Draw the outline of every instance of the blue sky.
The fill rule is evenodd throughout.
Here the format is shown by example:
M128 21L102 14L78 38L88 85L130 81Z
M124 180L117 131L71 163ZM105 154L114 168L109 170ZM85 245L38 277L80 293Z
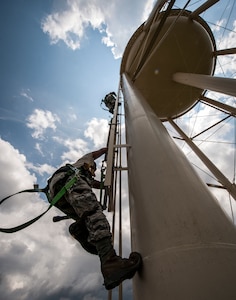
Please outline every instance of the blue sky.
M51 134L55 126L61 138L69 137L73 139L79 136L85 129L86 123L91 117L109 119L109 115L100 108L100 103L105 94L112 90L117 90L119 75L119 60L115 60L110 50L101 43L101 35L98 31L90 28L86 29L86 35L81 42L81 48L76 51L71 50L62 41L55 45L50 45L50 37L42 31L42 25L43 20L53 7L53 1L44 1L40 4L35 1L12 2L8 1L3 4L2 15L3 13L1 36L4 41L4 46L1 50L1 130L2 139L7 139L12 145L21 149L27 154L29 160L47 163L51 165L58 165L58 147L53 149ZM50 112L51 120L47 125L37 124L37 115L40 123L40 115L34 113L35 109L45 112ZM36 139L44 154L43 159L40 152L35 151ZM29 125L29 117L34 114L34 125ZM32 139L33 130L38 130L44 130L40 135L36 133ZM41 118L48 119L46 115L41 113ZM35 149L29 155L28 148Z
M109 2L101 0L86 1L80 0L46 0L42 1L22 0L2 0L0 6L0 121L0 143L1 189L0 198L24 188L31 188L37 181L43 188L47 179L55 169L64 163L75 160L87 152L103 147L106 143L109 122L111 115L100 107L101 100L107 93L118 89L120 64L123 51L129 39L138 26L146 19L155 1L135 0L124 1L114 0ZM17 234L1 236L0 270L0 292L4 300L19 299L25 300L32 299L38 300L67 299L101 300L106 298L106 292L102 285L102 279L99 269L99 262L97 258L86 253L69 237L67 230L70 220L55 225L51 221L52 217L58 213L55 209L34 225ZM219 48L235 47L236 7L230 15L234 1L221 2L203 16L209 23L219 41ZM1 227L14 226L38 214L46 208L47 204L37 195L18 196L0 208ZM231 57L222 58L217 71L223 77L222 66L228 77L235 77L236 61ZM131 283L124 283L125 299L131 299ZM219 163L227 172L230 160L226 165L219 156ZM127 256L129 250L129 242L126 242L124 252ZM128 240L129 234L128 230L124 230L124 239ZM226 98L227 103L234 104L234 98ZM205 1L190 1L198 6ZM205 146L209 153L214 152L212 147ZM209 114L208 108L202 108L202 113ZM176 1L180 7L187 1ZM235 32L214 25L226 26ZM200 130L204 124L200 123L195 130ZM183 118L183 126L188 127L187 121ZM223 134L231 132L229 128ZM219 97L213 92L212 96ZM228 150L232 155L233 149ZM223 154L227 152L222 148Z

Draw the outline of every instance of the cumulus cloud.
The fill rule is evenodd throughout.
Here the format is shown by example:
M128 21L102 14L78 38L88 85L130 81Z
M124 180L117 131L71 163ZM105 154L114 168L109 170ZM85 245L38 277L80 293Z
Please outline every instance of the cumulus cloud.
M60 122L60 120L58 116L47 110L37 109L35 109L31 115L27 118L27 127L33 129L32 137L36 139L42 139L44 138L44 134L47 129L50 128L54 130L56 129L56 123Z
M35 176L31 175L25 167L26 161L26 157L22 154L16 149L8 142L0 139L0 150L1 154L0 157L1 171L0 175L1 179L0 181L1 185L1 196L6 195L12 192L16 192L19 189L23 189L33 185L33 183L36 179ZM21 179L24 178L24 180Z
M72 221L65 221L57 223L52 223L52 217L61 213L56 208L52 208L44 217L29 227L19 232L12 234L8 234L0 233L1 237L1 242L0 263L1 267L0 278L0 291L2 299L9 300L16 299L27 300L32 299L36 300L69 299L86 299L101 300L107 298L107 292L103 286L103 279L100 270L100 263L98 257L87 253L68 233L68 227ZM44 165L35 167L28 163L26 157L13 147L10 143L0 139L0 151L5 154L0 157L0 168L5 171L0 173L0 198L17 191L27 188L31 188L36 179L29 171L30 169L47 172L50 166ZM38 215L48 207L48 204L36 194L31 195L27 194L22 194L21 196L10 199L1 205L0 216L1 223L0 227L10 227L18 225ZM84 146L83 151L88 150L82 140L69 140L65 142L69 149L75 148L80 149L79 145ZM124 299L128 300L131 296L131 282L129 280L123 284L126 291ZM129 243L125 242L124 250L125 254L129 251L128 247ZM125 228L123 236L125 240L129 237ZM108 216L109 220L113 217ZM114 296L116 292L114 289ZM127 227L126 223L123 224Z
M52 173L56 171L55 168L50 165L49 165L45 163L46 164L41 164L41 165L39 164L35 165L31 163L27 163L26 165L28 169L29 169L41 175L41 176L45 174L47 175L51 175Z
M55 44L62 40L70 49L75 50L80 48L84 38L86 38L86 31L89 27L100 32L101 36L101 40L107 47L111 47L111 50L115 58L120 58L129 39L138 26L144 21L151 9L154 1L153 0L145 1L121 1L119 0L107 2L100 0L87 1L81 0L67 0L65 9L63 11L59 8L46 17L42 22L42 30L49 35L51 43Z
M109 127L107 120L103 119L100 119L94 118L86 124L89 125L85 131L85 137L87 137L91 139L96 147L104 147L107 143L107 139Z
M68 227L71 221L64 221L56 224L52 222L52 217L58 214L58 210L53 208L44 217L29 227L19 232L11 234L0 233L1 237L1 244L0 263L1 267L0 282L0 291L2 299L10 300L13 299L20 299L24 300L33 299L37 300L46 299L90 299L88 295L93 295L94 300L105 299L107 293L102 286L102 277L100 271L98 256L88 255L68 233ZM23 155L8 142L0 139L0 151L5 154L0 156L0 168L5 171L0 173L0 198L17 191L27 188L31 188L35 180L35 176L30 173L28 169L26 157ZM49 206L37 194L31 195L27 194L17 197L11 198L1 205L0 216L1 223L0 227L10 227L15 226L30 219L44 211Z
M74 162L84 155L88 152L89 152L87 142L81 139L74 139L76 140L68 139L63 139L59 137L53 137L53 140L67 148L67 150L62 153L61 158L64 164L65 163Z

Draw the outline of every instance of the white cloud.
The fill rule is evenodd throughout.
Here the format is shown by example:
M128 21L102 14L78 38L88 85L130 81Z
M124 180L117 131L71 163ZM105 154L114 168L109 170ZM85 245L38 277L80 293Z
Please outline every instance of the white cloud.
M57 137L53 137L54 141L55 141L64 146L69 150L64 152L63 153L61 156L63 163L75 162L77 160L88 152L89 152L87 142L81 139L74 139L76 140L68 139L64 139Z
M85 295L94 294L94 300L103 299L106 297L107 293L102 286L102 277L100 272L99 261L98 257L86 253L81 247L68 233L68 227L71 221L65 221L54 224L52 221L52 217L59 212L53 208L44 217L29 227L23 230L13 234L0 233L1 239L0 266L1 264L0 287L1 298L6 300L17 299L27 300L28 299L64 299L84 299ZM27 188L31 188L35 180L35 176L30 174L27 168L27 161L25 156L23 155L9 143L0 138L0 150L2 154L0 157L0 168L5 171L0 173L0 198L17 191ZM8 200L1 205L0 216L1 222L0 227L10 227L18 225L36 216L46 209L49 206L36 194L31 195L27 193Z
M50 175L54 172L56 171L55 168L47 164L43 164L39 165L41 164L34 165L31 163L27 163L26 165L28 169L29 169L41 175L47 174L45 175Z
M69 138L63 138L59 136L53 136L52 139L57 143L63 146L63 147L67 149L63 151L61 155L62 164L74 162L87 153L102 147L106 146L109 127L108 120L94 118L87 123L87 127L84 132L84 136L92 141L94 145L93 150L86 140L87 139L77 138L73 139ZM38 168L35 165L34 168Z
M101 119L93 118L92 120L87 123L88 127L85 131L85 137L87 137L91 139L96 147L104 147L107 143L107 139L109 127L107 120L103 119Z
M224 25L226 21L225 19L220 19L222 20L218 20L214 25L211 25L211 29L213 32L217 32L221 30L221 29Z
M20 93L21 96L31 101L32 103L34 101L33 97L30 95L31 93L30 89L22 89L22 91Z
M0 266L1 264L0 285L1 298L6 300L17 299L26 300L31 299L38 300L42 299L46 300L55 299L88 299L99 300L107 298L107 292L102 285L103 279L100 270L100 262L97 256L88 254L81 247L68 233L68 227L71 221L65 221L54 224L52 221L52 217L58 214L58 210L52 208L44 217L29 227L23 230L13 234L8 234L0 233L1 239ZM27 188L31 188L35 180L35 176L28 171L29 165L25 156L23 155L9 143L0 138L0 152L5 154L0 156L0 168L5 171L0 173L0 198L17 191ZM46 209L49 206L36 194L30 195L27 193L21 196L10 199L1 205L0 216L1 223L0 226L5 228L15 226L36 216ZM66 144L69 148L78 147L78 144L85 146L83 150L87 150L86 145L80 140L71 141L67 139ZM130 289L131 281L123 283L126 288ZM125 242L124 250L127 252L131 249L127 249L129 243ZM122 239L128 239L125 232ZM42 169L47 169L48 166L43 165Z
M52 44L56 44L59 40L63 40L67 46L73 50L80 49L81 40L85 35L86 27L90 26L93 28L101 29L103 21L103 17L100 8L95 6L91 1L85 5L84 1L67 1L67 10L56 12L48 16L43 20L42 24L42 28L44 32L49 34Z
M32 137L36 139L43 139L43 136L46 130L46 129L50 128L54 130L56 129L56 123L60 121L59 117L51 112L47 110L35 109L33 113L27 118L27 127L28 127L34 130L32 136Z
M43 157L44 155L42 149L42 148L41 144L37 143L35 144L35 148Z
M8 142L0 139L0 163L2 172L0 174L1 196L6 195L12 193L10 192L15 192L21 189L29 188L29 186L32 186L36 179L35 176L31 175L25 167L26 161L26 157L22 154L20 154L18 150L13 148L13 146Z
M73 50L79 49L84 38L86 38L86 29L90 27L100 32L102 41L106 46L110 47L115 58L120 58L127 43L131 36L138 26L140 26L150 11L154 0L144 1L128 1L120 0L105 2L101 0L83 1L85 0L67 0L66 5L66 9L62 10L58 9L46 17L42 22L42 30L49 35L52 44L56 44L61 40L70 48Z
M71 120L69 121L73 121L72 122L77 120L77 115L75 113L72 113L67 117Z

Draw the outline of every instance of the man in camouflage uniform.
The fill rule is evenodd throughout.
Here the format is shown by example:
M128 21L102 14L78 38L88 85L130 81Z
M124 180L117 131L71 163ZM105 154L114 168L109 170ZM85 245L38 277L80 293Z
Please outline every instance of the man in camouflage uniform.
M104 100L102 100L106 106L108 108L109 112L113 114L114 113L114 109L116 100L116 94L115 92L111 92L105 96Z
M110 226L102 210L101 206L91 188L100 188L100 183L94 179L96 167L95 160L107 152L107 147L87 154L78 160L73 164L61 168L55 172L49 180L49 184L50 198L52 199L72 176L71 168L75 168L80 171L76 182L73 186L55 205L68 216L76 221L70 225L69 230L73 237L80 242L84 249L93 254L99 255L101 263L101 269L104 279L104 284L107 289L111 289L120 284L123 280L132 278L141 264L141 256L135 252L131 253L129 259L124 259L119 256L117 256L112 244Z

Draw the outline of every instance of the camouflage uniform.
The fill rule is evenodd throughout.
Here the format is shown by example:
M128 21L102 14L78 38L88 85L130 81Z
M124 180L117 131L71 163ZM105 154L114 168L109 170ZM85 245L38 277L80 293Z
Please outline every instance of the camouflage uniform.
M90 166L94 165L94 159L100 157L102 153L104 153L105 147L99 150L86 155L76 162L73 166L80 170L81 174L72 189L63 196L56 204L57 207L71 217L76 220L69 228L70 233L80 242L84 249L93 254L97 254L99 256L101 264L101 271L104 278L104 282L105 288L109 290L119 285L123 280L132 278L141 265L142 261L141 254L134 252L131 253L128 259L116 255L112 242L109 224L104 214L103 214L101 206L92 190L93 182L93 178L83 167L85 163ZM68 171L65 167L61 167L49 180L49 188L51 199L65 184L71 177Z
M110 113L112 113L113 115L116 100L115 96L117 95L113 92L112 92L106 95L104 100L103 100L105 104L108 108Z
M68 192L57 202L56 207L72 218L76 220L76 222L70 225L69 231L81 244L89 253L97 254L94 244L100 240L107 237L111 238L110 226L102 210L101 206L92 190L92 184L93 180L92 177L78 175L78 179L69 192ZM66 173L62 171L53 175L49 181L50 198L52 199L65 183L65 179ZM77 161L73 166L79 169L83 167L84 163L90 164L94 164L92 153L89 153ZM66 181L69 181L70 176Z

